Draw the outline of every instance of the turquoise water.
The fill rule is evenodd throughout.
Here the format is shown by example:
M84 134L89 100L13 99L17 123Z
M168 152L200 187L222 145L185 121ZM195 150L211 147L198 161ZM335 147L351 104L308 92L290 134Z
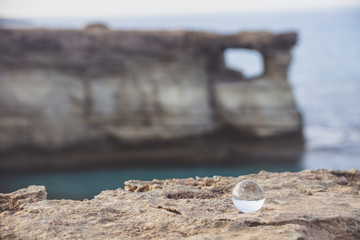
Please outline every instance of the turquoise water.
M31 184L45 185L51 198L90 198L105 189L115 189L123 186L123 182L130 179L150 180L154 178L160 179L218 175L227 176L235 176L251 173L256 173L263 169L271 171L295 171L303 169L313 169L322 168L341 169L360 168L360 25L360 9L340 9L336 11L297 13L286 13L239 15L235 14L223 16L196 16L166 18L132 19L113 19L101 20L113 28L122 29L137 29L144 30L163 29L167 30L178 29L186 29L230 33L247 30L268 30L278 32L293 30L299 32L299 41L293 52L294 59L289 74L289 78L298 104L304 118L304 130L306 141L306 150L298 166L241 166L230 168L146 168L116 169L100 169L71 172L14 174L0 176L0 192L12 191ZM58 20L47 19L34 21L35 26L63 28L81 28L86 22L82 19ZM252 62L241 62L241 56L234 55L229 60L231 65L240 68L252 68Z
M96 169L80 171L66 172L34 173L26 173L12 174L8 176L4 176L0 177L1 180L0 187L4 192L9 192L32 185L43 185L47 188L48 198L65 198L78 199L91 198L104 190L112 190L124 187L124 182L130 179L144 180L182 178L195 177L211 177L216 175L227 176L236 176L247 174L256 173L260 170L255 166L251 167L247 166L246 168L237 167L227 168L211 168L207 167L201 168L142 168L110 169ZM296 171L300 169L296 166L292 167L272 167L266 166L262 168L271 171Z

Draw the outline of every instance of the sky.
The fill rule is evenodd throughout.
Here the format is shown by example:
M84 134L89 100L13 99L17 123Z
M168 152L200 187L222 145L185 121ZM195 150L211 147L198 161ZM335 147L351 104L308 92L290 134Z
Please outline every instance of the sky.
M55 0L0 0L0 17L13 18L49 18L84 17L88 18L95 17L132 17L155 16L210 14L218 14L242 12L277 11L311 10L324 9L333 9L360 6L360 0L223 0L219 1L205 0Z

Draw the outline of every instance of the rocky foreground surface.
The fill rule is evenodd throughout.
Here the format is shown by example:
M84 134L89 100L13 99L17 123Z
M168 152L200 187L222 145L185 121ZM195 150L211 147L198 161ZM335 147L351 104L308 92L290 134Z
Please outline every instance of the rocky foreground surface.
M299 239L360 239L360 170L341 171L321 170L313 171L307 170L297 173L271 173L263 171L258 174L240 176L236 178L215 176L211 178L182 179L143 181L127 181L124 189L110 190L104 191L90 200L77 201L69 200L46 200L47 193L43 186L33 186L8 194L0 194L0 239L180 239ZM231 199L231 191L238 182L245 179L255 180L264 188L266 200L262 210L252 213L241 213L233 205Z

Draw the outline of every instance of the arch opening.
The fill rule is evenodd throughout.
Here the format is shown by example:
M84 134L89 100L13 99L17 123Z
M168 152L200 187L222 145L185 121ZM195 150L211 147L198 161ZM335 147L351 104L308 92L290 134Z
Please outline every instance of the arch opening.
M253 78L260 77L264 72L264 63L263 56L257 51L248 49L234 48L229 48L224 51L225 66L230 69L237 71L242 72L245 78Z

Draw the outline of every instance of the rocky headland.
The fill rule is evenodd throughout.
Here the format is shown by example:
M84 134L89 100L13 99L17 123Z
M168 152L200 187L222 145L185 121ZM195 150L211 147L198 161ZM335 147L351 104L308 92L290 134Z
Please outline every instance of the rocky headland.
M0 29L0 170L51 168L55 169L119 163L124 164L155 163L208 164L239 161L252 158L254 151L264 158L285 162L296 161L301 153L303 145L302 132L302 122L287 77L288 68L291 62L291 50L297 39L297 33L243 32L231 35L222 35L204 32L178 31L114 31L98 24L82 30L57 30L35 29L22 30ZM264 64L264 72L255 78L248 79L240 72L227 68L224 61L224 51L230 48L252 49L260 53ZM271 138L265 145L260 141Z
M0 239L7 239L254 239L297 240L316 239L320 240L344 239L351 240L360 239L360 171L354 169L347 171L319 170L313 171L307 170L296 173L285 172L281 173L273 173L262 171L257 174L235 177L223 177L176 179L145 181L130 180L125 183L125 189L107 190L89 200L78 201L68 200L46 200L47 193L43 186L32 186L7 194L0 194ZM252 213L241 213L232 204L232 190L238 182L247 179L254 180L263 186L266 200L262 209Z

